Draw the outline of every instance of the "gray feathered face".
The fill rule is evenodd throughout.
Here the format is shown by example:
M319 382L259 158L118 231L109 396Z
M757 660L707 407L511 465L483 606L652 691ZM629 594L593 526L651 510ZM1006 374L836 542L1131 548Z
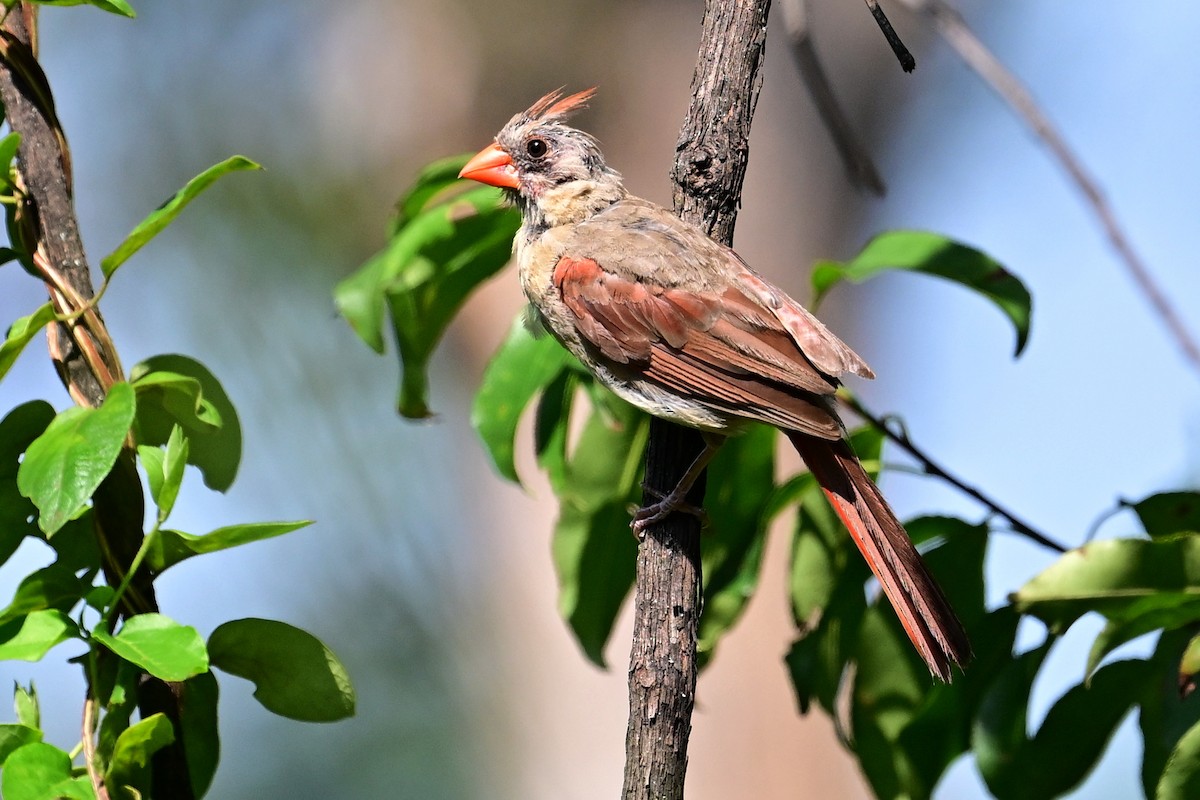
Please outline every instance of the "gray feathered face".
M514 117L497 135L496 142L511 159L515 168L518 186L509 190L528 200L536 200L552 188L574 181L619 181L621 177L607 166L594 138L557 120L548 121L532 119L525 112Z

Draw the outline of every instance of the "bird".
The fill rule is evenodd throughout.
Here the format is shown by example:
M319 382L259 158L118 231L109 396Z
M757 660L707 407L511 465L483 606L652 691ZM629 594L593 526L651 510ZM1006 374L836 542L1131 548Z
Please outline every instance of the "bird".
M567 124L569 116L587 106L594 88L566 96L554 90L511 119L487 146L466 162L459 176L500 188L522 214L513 246L520 282L536 320L612 392L645 412L701 431L706 446L674 489L634 513L635 533L685 506L686 494L726 438L754 421L777 427L791 441L872 570L914 646L934 676L946 682L972 658L964 628L896 516L852 450L833 400L843 376L875 377L866 362L799 303L752 270L737 253L663 207L628 193L618 172L608 165L594 136Z

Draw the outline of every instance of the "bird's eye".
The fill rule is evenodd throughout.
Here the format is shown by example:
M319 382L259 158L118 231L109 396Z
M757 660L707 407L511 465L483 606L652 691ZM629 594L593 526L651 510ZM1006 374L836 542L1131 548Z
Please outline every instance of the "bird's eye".
M529 141L526 146L527 153L534 158L539 159L546 155L548 148L548 144L544 139L534 138Z

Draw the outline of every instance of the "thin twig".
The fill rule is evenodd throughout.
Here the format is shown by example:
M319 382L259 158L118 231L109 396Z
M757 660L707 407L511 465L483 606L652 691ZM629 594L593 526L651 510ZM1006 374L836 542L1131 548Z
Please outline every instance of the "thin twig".
M865 146L860 142L839 102L817 55L807 0L781 0L785 29L788 35L794 60L821 119L832 139L842 161L849 182L856 188L868 190L879 197L885 195L886 187Z
M974 487L968 485L934 461L912 441L904 430L897 430L887 423L886 419L876 416L861 404L856 397L845 391L839 391L838 398L869 424L907 452L918 461L925 474L945 481L982 504L993 513L1007 520L1014 531L1048 548L1060 553L1066 552L1069 548L1041 533Z
M912 72L916 65L915 59L897 34L877 0L865 0L873 16L902 67L905 72Z
M911 9L932 18L940 34L958 54L960 58L1001 96L1047 146L1085 199L1134 282L1159 317L1193 369L1200 371L1200 346L1185 325L1182 318L1142 258L1138 255L1097 183L1038 106L1030 93L971 30L959 12L943 0L901 0Z
M88 689L88 695L85 701L82 728L82 744L86 770L97 800L108 800L109 796L102 777L97 769L95 754L95 744L94 740L96 725L96 715L97 703L92 694L94 688L94 684Z

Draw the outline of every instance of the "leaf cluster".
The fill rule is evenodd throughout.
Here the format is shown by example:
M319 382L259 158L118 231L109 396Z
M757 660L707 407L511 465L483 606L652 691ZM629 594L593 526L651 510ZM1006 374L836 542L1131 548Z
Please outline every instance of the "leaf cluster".
M40 541L50 561L21 579L0 614L0 660L38 661L62 645L86 675L88 690L80 743L69 752L44 741L37 695L33 685L15 687L15 721L0 723L0 795L17 800L50 798L149 797L152 757L166 746L182 744L192 796L201 797L210 785L219 757L216 668L254 682L256 698L270 711L300 721L334 721L354 714L355 694L342 663L316 636L282 622L250 618L227 621L205 639L196 629L151 609L132 614L122 602L133 590L134 577L154 580L188 559L281 535L308 525L308 521L236 524L199 535L166 527L190 464L210 488L224 493L233 484L241 460L242 438L237 412L215 375L194 358L168 353L133 366L128 379L112 383L98 408L72 407L57 412L46 400L31 400L12 409L0 419L0 564L28 540ZM148 530L129 564L113 558L96 500L103 487L136 459L154 506ZM106 287L126 260L174 220L183 208L223 174L259 167L238 155L203 172L140 223L101 264ZM11 324L0 348L0 380L43 326L67 320L47 304ZM133 719L146 675L164 682L182 702L178 720L156 713ZM0 156L10 233L16 231L22 200L11 164L21 139L15 132L0 140ZM141 528L142 485L123 485L116 500ZM3 254L36 271L19 236ZM111 11L129 8L122 1L93 2Z

